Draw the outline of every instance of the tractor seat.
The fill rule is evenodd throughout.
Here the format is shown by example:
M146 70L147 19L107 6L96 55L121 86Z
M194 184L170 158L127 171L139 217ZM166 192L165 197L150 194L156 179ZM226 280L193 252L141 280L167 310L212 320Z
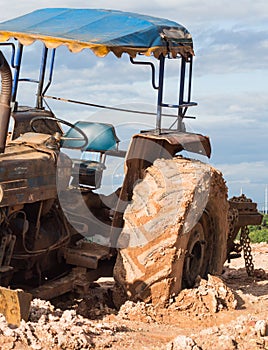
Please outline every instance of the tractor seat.
M110 150L116 150L118 144L120 140L117 137L113 125L104 123L89 122L83 121L77 121L74 125L81 129L87 136L89 142L83 147L82 151L88 152L86 151L104 152ZM65 148L73 148L78 146L83 143L83 141L73 140L64 140L62 146ZM74 129L72 128L63 136L73 138L81 138L81 135Z
M86 134L88 141L86 145L82 148L83 156L81 159L72 159L73 163L72 168L73 185L84 185L94 189L100 188L103 170L106 170L105 161L106 156L104 152L117 150L119 141L116 135L114 127L110 124L90 122L78 121L74 125L81 129ZM62 147L67 148L73 148L78 146L83 141L73 140L64 140ZM72 128L65 135L65 137L76 138L81 136L76 130ZM97 160L85 159L82 158L93 156Z

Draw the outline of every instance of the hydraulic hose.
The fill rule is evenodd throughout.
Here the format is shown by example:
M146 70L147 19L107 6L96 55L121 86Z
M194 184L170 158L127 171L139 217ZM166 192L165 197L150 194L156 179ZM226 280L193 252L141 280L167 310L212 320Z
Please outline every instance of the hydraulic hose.
M11 110L10 105L11 96L12 88L12 75L11 70L8 63L5 58L2 52L0 50L0 67L1 83L0 106L0 153L4 153L5 149L7 135L8 129Z

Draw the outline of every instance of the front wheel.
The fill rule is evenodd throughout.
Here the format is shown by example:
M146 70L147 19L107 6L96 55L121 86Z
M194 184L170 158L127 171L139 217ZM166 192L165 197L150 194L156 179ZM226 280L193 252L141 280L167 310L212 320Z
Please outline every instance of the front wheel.
M165 304L183 288L193 286L197 276L206 277L208 273L213 274L220 274L226 257L226 247L228 227L227 216L228 211L227 188L220 172L207 164L201 162L183 158L166 159L157 159L152 166L146 169L144 179L134 187L132 201L124 212L124 227L119 240L124 237L124 242L128 241L130 246L119 250L114 271L115 280L121 285L130 299L137 300L150 301L154 304Z

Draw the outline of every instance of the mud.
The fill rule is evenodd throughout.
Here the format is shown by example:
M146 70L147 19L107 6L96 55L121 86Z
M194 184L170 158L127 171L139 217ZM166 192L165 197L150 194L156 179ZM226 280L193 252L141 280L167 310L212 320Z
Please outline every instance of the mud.
M210 276L208 280L199 279L194 289L183 290L176 298L171 299L168 308L157 307L147 303L127 301L117 310L113 302L114 281L101 279L92 285L89 294L83 299L78 299L71 295L60 298L52 303L34 298L31 307L29 322L22 322L20 327L15 328L7 324L3 316L0 316L0 343L1 349L127 349L137 350L148 349L161 350L196 349L209 350L213 349L226 350L239 349L243 350L268 349L268 258L268 244L258 244L253 246L254 263L257 270L257 277L252 278L247 276L242 258L233 261L229 264L225 264L224 273L218 277Z

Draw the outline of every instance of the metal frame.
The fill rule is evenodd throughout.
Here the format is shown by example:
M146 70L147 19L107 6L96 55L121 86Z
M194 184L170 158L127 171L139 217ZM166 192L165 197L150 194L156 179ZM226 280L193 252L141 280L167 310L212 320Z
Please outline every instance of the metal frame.
M12 48L11 65L14 69L14 73L12 89L11 103L13 106L13 110L17 110L17 101L16 101L18 89L18 82L29 82L38 84L36 102L36 108L43 109L43 96L51 84L53 75L53 71L55 58L55 53L56 49L52 49L52 52L50 60L49 75L47 84L44 89L45 78L48 56L48 49L44 46L41 59L41 62L38 80L27 78L20 78L20 72L22 59L23 51L24 46L19 43L16 50L15 44L11 43L0 43L0 45L10 45Z
M165 63L165 56L160 54L159 62L158 86L156 86L156 72L154 64L150 62L144 61L136 61L135 62L133 58L129 58L132 64L141 65L146 65L151 67L152 71L152 87L158 91L157 101L156 122L155 134L161 134L161 124L163 115L162 110L163 107L168 108L178 108L177 121L177 130L182 130L182 122L183 118L187 118L186 113L189 107L198 105L196 103L191 101L192 74L193 60L191 56L187 61L184 57L178 57L181 59L180 74L179 91L178 104L168 104L163 102L164 79ZM188 95L186 101L184 99L186 88L185 90L186 72L186 64L189 64L188 79L188 85L187 89ZM176 122L171 125L173 126Z
M144 61L136 61L130 57L131 64L150 66L152 73L151 83L153 88L158 91L157 99L156 120L155 134L161 134L162 115L163 117L162 108L175 108L178 110L177 115L177 120L171 127L177 122L177 130L182 130L182 119L187 118L186 113L189 107L198 105L196 103L191 101L192 71L193 60L191 56L188 60L181 56L177 57L180 59L179 86L178 104L163 103L164 80L165 64L166 57L161 54L158 59L159 63L158 74L158 86L156 83L156 70L155 66L152 62ZM42 54L38 80L24 78L20 78L20 72L23 50L23 45L19 43L15 53L15 44L8 43L3 45L12 45L12 51L11 64L14 69L14 80L12 90L12 97L11 101L14 106L14 110L16 110L17 106L16 100L18 88L18 82L23 81L37 83L38 85L37 89L36 106L37 109L43 109L43 98L45 94L52 82L56 49L52 49L49 65L49 74L46 86L44 88L46 71L48 63L48 55L49 49L44 45ZM187 63L188 65L188 83L187 90L185 86L187 75ZM188 94L185 101L184 97L186 92L188 92Z

